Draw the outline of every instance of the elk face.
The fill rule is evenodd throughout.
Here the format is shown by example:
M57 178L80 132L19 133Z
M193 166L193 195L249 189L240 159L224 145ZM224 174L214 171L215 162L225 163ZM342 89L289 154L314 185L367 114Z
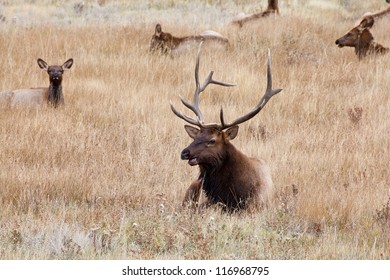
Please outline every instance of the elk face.
M150 51L163 50L164 46L164 41L161 35L162 35L162 29L160 24L157 24L155 28L155 33L152 37L150 45Z
M373 37L370 31L369 30L373 25L375 20L371 17L367 17L360 22L360 24L351 30L346 34L340 38L335 41L335 44L340 48L345 47L343 46L350 47L364 47L370 43L373 39Z
M347 46L348 47L354 47L356 44L358 40L359 34L359 32L356 27L346 34L335 41L335 44L340 48Z
M188 134L194 141L186 148L181 152L181 160L188 160L189 165L193 166L196 165L216 167L223 160L225 156L226 145L229 141L234 139L237 135L238 131L238 126L234 126L224 131L219 130L213 127L206 127L199 129L191 126L185 125L185 129Z
M37 61L38 64L41 69L47 71L47 72L49 76L50 84L56 85L57 86L61 84L62 80L62 76L65 70L66 70L70 69L73 64L73 59L69 59L62 65L56 65L48 66L48 64L43 60L39 58Z

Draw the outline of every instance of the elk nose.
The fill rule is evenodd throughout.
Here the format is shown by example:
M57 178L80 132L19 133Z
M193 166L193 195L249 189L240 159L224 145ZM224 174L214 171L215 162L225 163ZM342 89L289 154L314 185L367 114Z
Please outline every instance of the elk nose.
M339 42L339 41L338 38L335 42L335 44L337 44L338 46Z
M190 153L189 149L184 149L181 153L181 158L182 160L186 160L190 158Z
M56 79L56 80L60 78L60 74L58 73L52 73L51 77L52 79Z

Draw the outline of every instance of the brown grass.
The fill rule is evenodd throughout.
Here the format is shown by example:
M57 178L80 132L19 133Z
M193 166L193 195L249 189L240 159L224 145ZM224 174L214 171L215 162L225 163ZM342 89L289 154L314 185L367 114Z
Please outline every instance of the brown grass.
M61 63L72 56L75 62L73 68L65 73L63 83L66 107L58 110L46 108L27 108L1 109L0 118L0 259L389 259L389 213L390 103L390 56L368 58L359 62L352 49L338 49L333 41L352 27L355 20L368 10L375 11L383 8L381 4L348 4L354 1L328 1L323 6L317 1L305 1L301 7L294 1L280 1L281 17L264 19L241 29L231 29L226 24L245 7L250 10L250 1L234 1L224 4L220 1L162 1L88 1L80 14L74 13L72 0L61 6L54 1L41 0L33 6L22 1L0 2L0 13L7 19L0 23L0 91L48 85L48 75L39 70L35 60L40 57L51 63ZM274 205L255 216L246 213L227 215L213 208L196 215L180 210L179 205L187 187L197 175L197 170L180 161L179 153L190 141L183 128L184 123L169 110L169 99L179 106L179 94L189 99L194 88L195 49L174 58L151 55L147 50L156 22L161 22L168 31L178 36L213 29L228 37L232 47L227 51L203 49L200 73L203 78L213 69L216 79L236 83L237 87L228 89L210 86L200 101L207 120L217 121L219 106L224 105L227 119L232 119L252 108L265 90L266 50L271 49L274 86L284 88L257 117L242 125L234 144L246 154L264 159L270 164L277 193ZM390 19L382 19L373 29L374 38L385 46L390 46L387 29ZM41 18L42 9L57 16Z

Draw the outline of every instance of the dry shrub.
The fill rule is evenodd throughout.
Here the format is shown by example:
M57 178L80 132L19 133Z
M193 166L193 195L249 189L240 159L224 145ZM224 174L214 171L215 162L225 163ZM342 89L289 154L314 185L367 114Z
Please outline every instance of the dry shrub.
M277 206L280 212L284 214L287 214L294 215L297 205L299 191L298 187L294 184L290 185L292 186L286 186L282 188L280 188L276 196Z
M377 208L375 219L377 223L381 226L382 230L383 231L387 232L390 227L390 196L387 201L379 210Z
M60 63L72 56L75 66L64 76L63 87L66 106L58 111L45 108L0 109L0 259L193 259L266 259L346 259L387 258L388 206L379 199L388 188L390 143L388 120L390 116L388 72L390 60L385 57L376 57L359 62L352 49L339 49L332 43L354 23L354 15L380 9L381 3L361 2L340 7L339 1L320 1L313 5L302 5L301 1L280 2L281 15L236 30L225 25L244 5L259 5L243 1L239 4L214 1L210 6L203 1L98 1L89 1L81 16L76 15L71 5L59 6L44 0L29 1L15 0L0 8L7 19L0 27L0 53L8 55L0 55L0 91L48 85L47 74L37 69L36 60L39 56L51 63ZM222 90L212 86L201 96L200 105L210 122L217 121L221 105L229 121L253 108L264 93L266 82L266 52L270 48L274 86L283 88L255 118L241 126L234 145L249 156L264 159L270 166L276 191L275 204L259 213L223 214L212 208L197 216L178 210L187 187L198 175L198 170L180 159L180 151L191 142L180 121L170 112L169 99L178 104L178 94L189 100L193 94L196 47L174 57L154 56L147 49L157 21L178 36L214 29L230 39L231 46L229 50L202 49L200 76L204 77L213 69L215 79L236 83L237 87ZM385 28L377 28L375 37L385 45L389 41ZM384 18L380 21L385 26L389 20ZM359 129L349 129L355 123ZM364 104L364 108L352 104Z
M354 107L353 109L351 108L348 109L348 114L349 118L353 124L357 125L361 120L363 115L363 108L361 107Z

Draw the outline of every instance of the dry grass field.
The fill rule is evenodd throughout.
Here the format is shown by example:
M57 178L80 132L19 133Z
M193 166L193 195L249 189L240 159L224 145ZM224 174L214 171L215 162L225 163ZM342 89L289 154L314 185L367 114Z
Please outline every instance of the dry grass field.
M223 1L213 0L86 0L83 10L73 8L77 1L35 0L1 0L0 5L0 91L48 85L48 75L39 69L36 60L41 57L50 64L61 64L68 58L74 58L73 68L64 74L63 87L66 105L62 108L32 107L0 108L0 259L390 259L390 54L358 60L352 48L338 49L334 42L348 31L359 17L368 11L376 11L387 7L385 1L312 0L300 1L292 0L280 1L280 16L267 18L239 29L228 24L239 11L249 13L266 7L266 1L234 0ZM246 154L264 159L270 165L276 190L275 200L270 207L256 214L243 213L227 214L216 208L207 209L198 215L180 208L182 198L191 181L198 175L198 169L180 160L180 153L191 141L183 127L184 123L170 111L169 100L182 110L179 95L189 100L193 94L196 48L187 50L174 57L149 54L149 42L156 24L161 22L165 31L181 36L212 29L229 38L231 46L226 50L206 46L202 51L200 67L201 79L213 69L215 79L238 84L234 89L210 86L202 96L200 102L207 121L217 121L221 104L229 121L250 110L264 93L266 82L266 52L270 47L274 88L284 89L271 100L259 115L241 126L234 145ZM390 48L390 17L377 21L372 30L376 41Z

